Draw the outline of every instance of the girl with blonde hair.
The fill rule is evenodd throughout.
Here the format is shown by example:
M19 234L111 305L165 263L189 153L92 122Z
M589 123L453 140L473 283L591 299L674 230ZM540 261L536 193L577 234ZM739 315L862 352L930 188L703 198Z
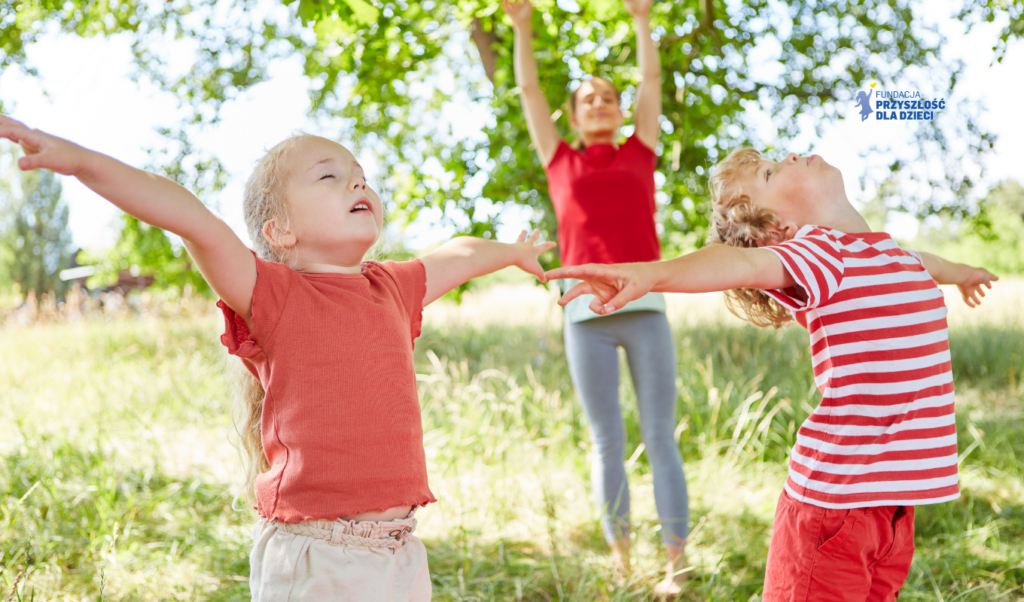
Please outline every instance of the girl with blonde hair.
M252 251L192 194L173 182L0 116L0 137L19 143L27 155L18 161L22 170L43 168L73 176L118 207L145 222L178 234L204 277L219 297L226 325L222 341L253 375L244 398L248 408L241 430L249 457L248 488L260 518L254 530L250 580L253 601L429 601L431 588L425 548L415 536L415 508L436 501L428 486L421 420L412 353L424 306L471 278L513 265L544 279L537 257L555 244L538 242L537 232L510 245L468 237L454 239L422 258L403 262L363 260L382 234L383 205L350 150L328 139L305 135L290 138L265 153L245 187L245 220L256 252Z

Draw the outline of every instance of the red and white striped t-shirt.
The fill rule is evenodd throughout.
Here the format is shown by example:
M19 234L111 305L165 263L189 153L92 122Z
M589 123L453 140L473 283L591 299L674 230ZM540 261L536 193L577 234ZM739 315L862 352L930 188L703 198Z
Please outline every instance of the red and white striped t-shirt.
M885 232L848 234L817 226L805 226L789 241L766 248L778 256L799 286L781 290L764 291L791 311L797 321L809 331L815 382L823 396L820 404L800 427L790 461L786 490L794 499L829 508L932 504L959 498L953 387L944 298L917 253L903 250Z

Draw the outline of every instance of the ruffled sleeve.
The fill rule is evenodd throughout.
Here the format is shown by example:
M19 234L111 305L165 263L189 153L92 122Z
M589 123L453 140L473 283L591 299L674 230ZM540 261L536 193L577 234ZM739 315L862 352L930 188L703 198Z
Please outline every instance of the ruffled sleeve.
M254 253L257 271L257 279L252 298L252 331L244 320L222 300L217 300L217 305L222 311L225 321L225 331L219 338L230 354L243 358L252 357L264 351L270 343L273 332L284 311L290 289L297 274L292 270L283 264L262 260Z

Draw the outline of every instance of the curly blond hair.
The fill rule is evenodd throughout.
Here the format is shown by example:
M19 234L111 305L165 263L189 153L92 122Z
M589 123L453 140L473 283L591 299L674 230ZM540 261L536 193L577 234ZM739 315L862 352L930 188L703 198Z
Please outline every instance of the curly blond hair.
M763 156L757 149L742 148L734 151L712 168L709 182L712 204L712 212L708 243L750 248L770 245L769 229L781 225L778 216L771 210L755 205L743 187L742 178L750 174ZM733 314L757 326L778 328L792 321L792 314L778 302L759 289L745 288L725 292L727 306Z

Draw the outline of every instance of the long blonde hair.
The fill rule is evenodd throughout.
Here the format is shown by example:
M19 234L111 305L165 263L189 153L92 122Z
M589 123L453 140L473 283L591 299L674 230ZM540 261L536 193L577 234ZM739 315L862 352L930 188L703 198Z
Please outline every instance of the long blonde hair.
M260 258L267 261L284 262L284 250L270 243L263 233L264 224L271 219L287 223L287 208L285 194L285 176L282 165L284 156L307 134L297 134L275 145L259 160L252 174L246 182L243 195L243 211L247 229L255 251ZM235 427L239 437L238 447L242 458L245 479L241 493L250 504L256 501L255 481L258 476L270 470L270 465L263 450L261 434L261 420L265 391L260 381L239 362L231 361L235 398L233 414Z
M772 210L756 206L740 184L741 180L762 157L761 152L751 148L742 148L732 152L712 169L709 181L712 204L712 213L708 243L750 248L770 245L769 228L780 226L779 218ZM733 314L760 327L780 327L793 320L791 314L778 302L759 289L745 288L725 292L727 306Z

